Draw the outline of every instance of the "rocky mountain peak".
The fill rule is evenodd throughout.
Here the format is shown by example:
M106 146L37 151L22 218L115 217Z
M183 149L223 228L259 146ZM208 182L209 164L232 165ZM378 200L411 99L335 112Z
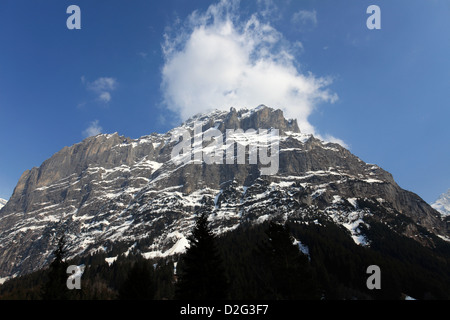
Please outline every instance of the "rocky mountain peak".
M450 188L447 192L442 194L432 205L433 208L438 211L444 216L450 216Z
M194 122L201 122L204 130L214 127L224 132L227 129L241 129L245 130L252 129L267 129L274 128L279 129L281 134L288 132L301 133L296 119L285 119L283 111L279 109L275 110L264 105L261 105L253 109L248 109L244 108L238 110L232 106L229 111L224 111L216 110L206 114L199 114L193 117L192 117L182 124L182 126L193 128Z
M285 119L281 110L260 106L254 109L219 111L196 115L176 128L164 134L155 133L136 139L121 136L117 133L98 135L61 150L42 163L40 167L25 171L6 206L0 211L0 278L28 273L48 265L56 235L64 233L70 245L69 251L70 257L87 255L101 251L112 258L120 253L137 250L146 258L171 256L183 252L198 210L207 210L215 233L219 234L233 230L244 222L260 223L272 219L299 221L315 221L319 216L344 227L358 244L365 245L371 244L362 231L371 219L392 225L396 231L429 246L429 237L420 233L423 228L442 237L447 237L447 229L439 214L418 196L399 187L390 173L375 165L366 163L341 146L324 142L308 134L301 133L296 121ZM272 175L261 175L261 163L208 164L191 161L176 164L170 157L175 144L172 135L178 129L193 130L195 122L201 122L203 132L213 127L225 134L226 129L267 129L274 128L279 130L278 171Z

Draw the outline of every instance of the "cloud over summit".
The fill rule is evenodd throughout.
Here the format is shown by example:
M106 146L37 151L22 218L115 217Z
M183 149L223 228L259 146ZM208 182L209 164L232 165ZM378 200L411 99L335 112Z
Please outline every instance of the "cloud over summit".
M82 133L85 138L93 136L95 136L102 133L103 128L99 125L99 121L97 120L90 122L88 129L87 127Z
M270 107L282 109L287 117L296 118L302 131L316 133L314 127L309 123L308 118L319 103L325 102L332 103L337 100L337 96L326 88L332 83L329 78L316 77L311 73L300 73L294 53L298 44L287 41L280 32L273 27L263 14L255 13L244 19L238 14L239 1L222 1L209 7L205 13L195 11L184 21L167 29L163 50L165 63L162 69L162 90L165 106L179 116L183 120L197 113L208 111L213 109L251 108L264 104Z

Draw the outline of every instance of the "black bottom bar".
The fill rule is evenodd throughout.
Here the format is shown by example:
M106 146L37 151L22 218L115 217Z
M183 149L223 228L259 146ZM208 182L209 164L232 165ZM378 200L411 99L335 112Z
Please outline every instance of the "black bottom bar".
M294 315L296 319L307 319L311 317L331 316L336 320L336 316L356 317L367 316L382 318L388 316L400 315L404 318L409 315L417 315L420 311L432 310L435 314L441 309L445 311L448 305L448 301L222 301L118 301L0 301L0 309L4 312L11 312L13 316L29 315L35 317L40 314L53 317L86 317L99 316L103 319L108 316L118 317L123 316L125 320L135 316L143 315L148 319L161 315L168 319L235 319L239 318L258 319L290 319Z

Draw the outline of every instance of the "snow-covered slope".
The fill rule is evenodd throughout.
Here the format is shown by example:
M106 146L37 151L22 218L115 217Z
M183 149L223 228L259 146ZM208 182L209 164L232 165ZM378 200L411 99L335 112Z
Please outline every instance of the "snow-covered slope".
M442 194L432 205L432 207L438 211L444 216L449 216L450 214L450 188L446 193Z
M8 200L2 199L0 197L0 209L1 209L6 205L7 201Z

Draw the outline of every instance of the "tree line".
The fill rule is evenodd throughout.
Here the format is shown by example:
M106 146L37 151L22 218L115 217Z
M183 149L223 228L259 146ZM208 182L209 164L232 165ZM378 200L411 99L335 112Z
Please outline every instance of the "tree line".
M8 281L0 287L0 299L58 299L183 300L218 300L231 299L236 300L249 299L272 300L403 299L406 294L418 299L450 299L450 246L441 240L435 248L426 248L414 241L395 233L387 227L374 221L370 222L371 228L364 231L371 240L370 247L363 247L355 244L345 229L324 220L317 223L283 223L272 221L257 225L245 222L236 230L217 237L210 229L207 212L198 215L194 229L189 237L189 247L183 255L164 259L146 260L139 253L119 256L110 266L101 254L75 261L64 261L65 243L62 237L54 253L54 260L47 269ZM81 278L81 290L68 290L66 286L68 264L83 263L87 266ZM381 267L381 290L369 290L366 285L366 268L373 263ZM298 241L307 246L309 250L308 256L299 249Z

